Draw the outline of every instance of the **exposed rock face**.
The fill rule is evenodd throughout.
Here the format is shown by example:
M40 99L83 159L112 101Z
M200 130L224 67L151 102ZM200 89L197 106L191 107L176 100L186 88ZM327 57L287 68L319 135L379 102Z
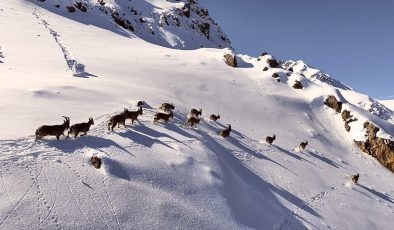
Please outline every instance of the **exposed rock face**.
M356 145L364 152L369 154L376 158L379 162L389 169L394 172L394 141L377 137L377 133L380 129L370 122L365 122L364 127L366 130L367 135L367 139L365 142L359 141L355 141Z
M269 68L268 67L264 67L263 70L264 71L268 71Z
M335 96L331 95L325 100L324 104L333 109L338 113L340 113L342 109L342 102L339 102L336 98Z
M301 89L302 91L303 87L303 86L301 82L297 80L296 80L293 86L294 89Z
M342 118L345 123L344 128L345 126L345 128L348 133L351 129L352 128L348 125L352 122L357 121L359 120L357 118L353 118L353 115L351 115L350 111L346 110L345 109L342 113Z
M224 55L225 61L226 64L232 67L237 67L237 60L235 55L228 53Z

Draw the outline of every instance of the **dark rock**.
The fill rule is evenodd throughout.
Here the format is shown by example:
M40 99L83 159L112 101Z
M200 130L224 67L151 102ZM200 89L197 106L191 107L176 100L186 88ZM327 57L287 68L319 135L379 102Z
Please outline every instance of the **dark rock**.
M83 12L87 12L87 5L84 3L80 2L76 2L74 5L76 8Z
M294 89L301 89L302 91L303 87L303 86L301 82L297 80L296 80L293 86Z
M336 98L335 96L331 95L325 100L324 104L333 109L338 113L340 113L342 109L342 102L339 102Z
M226 64L232 67L237 67L237 63L236 56L232 54L228 53L224 55L225 60Z
M205 36L209 41L210 29L210 24L206 22L205 23L197 24L197 25L200 30Z
M134 31L134 29L130 22L129 21L122 18L117 11L114 11L111 16L118 25L126 29L130 29L128 30Z
M276 59L267 59L267 62L271 68L278 68L280 66Z
M268 71L270 69L268 67L264 67L263 70L264 71Z
M72 13L76 11L74 7L72 6L66 6L66 7L68 11L68 12Z
M347 121L349 119L353 117L350 112L351 111L345 110L342 112L342 117L343 121Z
M96 156L92 156L91 159L91 164L97 169L99 169L101 167L102 163L102 159Z

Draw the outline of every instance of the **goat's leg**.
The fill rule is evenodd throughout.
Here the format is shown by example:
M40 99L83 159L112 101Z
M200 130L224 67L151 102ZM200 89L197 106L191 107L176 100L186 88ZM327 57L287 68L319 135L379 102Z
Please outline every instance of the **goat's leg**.
M59 139L60 135L56 135L56 138L59 142Z

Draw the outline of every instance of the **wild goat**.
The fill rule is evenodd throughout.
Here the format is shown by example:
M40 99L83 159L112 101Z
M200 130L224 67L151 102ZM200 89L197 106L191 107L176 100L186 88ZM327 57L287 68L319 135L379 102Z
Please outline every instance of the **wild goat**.
M36 139L40 139L45 136L56 136L56 139L59 140L59 137L64 134L65 131L70 128L70 118L68 117L63 116L65 119L62 125L44 125L38 128L35 133Z
M170 113L160 113L160 112L155 114L154 118L154 122L156 122L160 120L164 120L166 124L167 122L168 124L170 117L173 118L173 113L171 110Z
M119 129L121 123L125 128L126 113L129 112L127 109L124 109L124 111L122 113L112 116L109 121L108 125L108 129L109 131L111 130L112 132L114 128L117 124Z
M138 119L138 116L143 114L142 107L138 107L140 108L136 111L127 111L129 110L125 109L125 119L131 119L132 121L132 125L135 119L137 121L140 123Z
M159 109L164 110L166 112L167 112L171 111L175 109L175 106L172 104L167 103L163 103L160 107Z
M70 128L68 134L69 137L70 133L74 133L74 138L76 138L81 131L82 134L83 132L85 136L89 130L91 125L95 125L94 124L93 118L89 118L88 122L73 124Z
M276 136L274 133L272 137L268 136L266 138L266 142L271 145L276 138Z
M220 120L220 115L211 114L210 116L210 120L217 121L219 118Z
M300 149L304 150L308 144L308 141L304 141L306 142L301 142L299 146Z
M198 117L202 115L202 109L196 110L198 109L191 109L190 114L192 116Z
M231 130L231 126L229 123L228 126L226 129L220 131L219 135L223 137L224 138L228 137L230 134Z
M353 183L357 184L358 182L359 176L358 172L356 175L352 175L352 177L351 178Z
M200 122L200 118L194 117L195 116L188 118L186 122L186 125L189 124L191 125L192 128L195 124L199 124Z

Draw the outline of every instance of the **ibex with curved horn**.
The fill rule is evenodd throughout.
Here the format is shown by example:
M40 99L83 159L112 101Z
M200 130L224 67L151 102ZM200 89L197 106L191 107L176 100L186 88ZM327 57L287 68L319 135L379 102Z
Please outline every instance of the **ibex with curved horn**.
M40 139L45 136L56 136L56 139L59 140L60 136L63 135L66 130L70 128L70 118L65 116L61 116L65 118L63 124L59 125L44 125L38 128L35 133L36 139Z

